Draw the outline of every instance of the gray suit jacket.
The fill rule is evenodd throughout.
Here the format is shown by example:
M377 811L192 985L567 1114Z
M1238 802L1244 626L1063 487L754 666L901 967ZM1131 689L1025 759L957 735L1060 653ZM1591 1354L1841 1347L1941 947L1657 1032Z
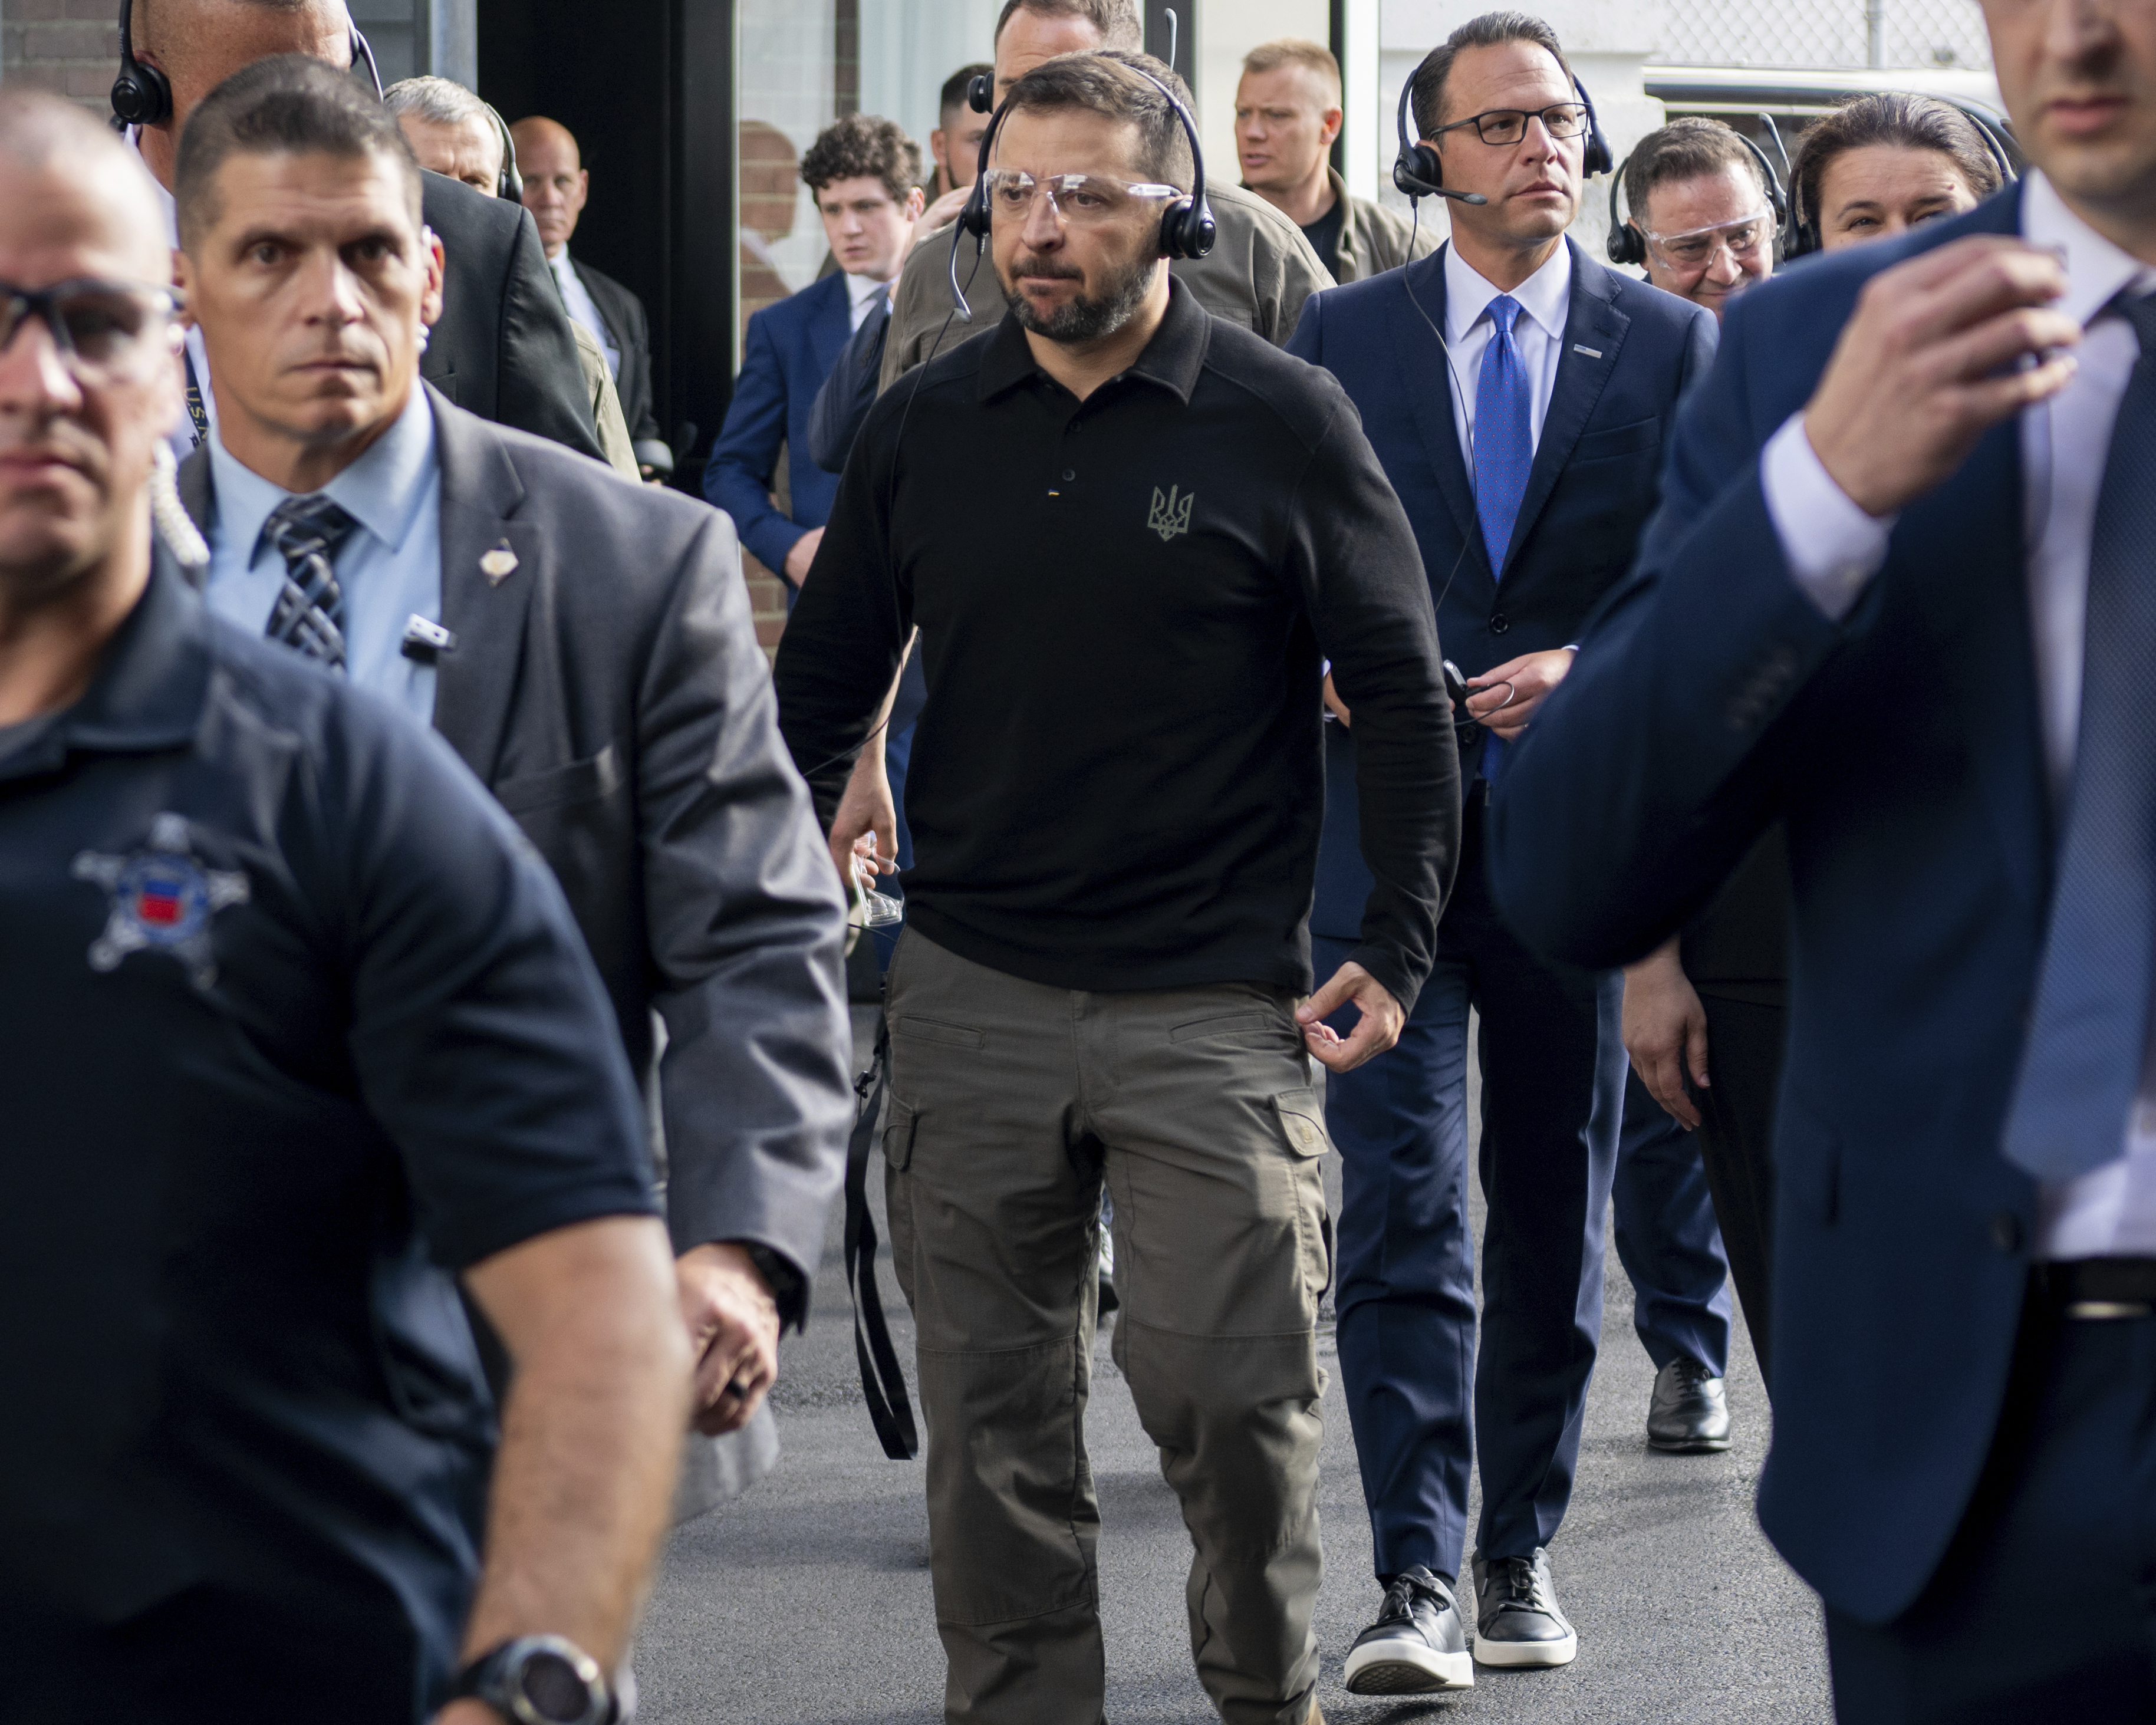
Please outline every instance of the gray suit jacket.
M807 793L778 737L768 667L755 637L732 526L724 515L682 495L634 485L557 444L479 419L428 388L441 455L443 622L456 639L439 661L434 725L512 815L558 876L609 990L633 1066L649 1082L655 1059L654 1010L668 1031L657 1074L669 1159L668 1217L676 1252L718 1239L763 1244L812 1277L853 1117L840 892ZM206 530L214 508L207 454L198 450L179 475L183 502Z

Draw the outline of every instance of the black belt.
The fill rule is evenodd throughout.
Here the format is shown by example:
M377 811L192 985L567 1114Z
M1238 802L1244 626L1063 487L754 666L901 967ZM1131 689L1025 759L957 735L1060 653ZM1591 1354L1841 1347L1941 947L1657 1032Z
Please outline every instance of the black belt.
M2067 1319L2090 1320L2143 1317L2156 1311L2156 1259L2133 1257L2100 1257L2036 1263L2030 1269L2032 1297Z

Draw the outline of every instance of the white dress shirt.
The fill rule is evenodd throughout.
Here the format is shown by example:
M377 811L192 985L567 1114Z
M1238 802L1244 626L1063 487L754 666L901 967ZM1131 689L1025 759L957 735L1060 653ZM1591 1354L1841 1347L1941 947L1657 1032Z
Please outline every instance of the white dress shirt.
M850 274L845 277L850 301L850 331L857 332L868 317L879 295L888 295L893 283Z
M1522 310L1513 326L1514 341L1531 394L1530 448L1537 448L1555 384L1568 312L1572 268L1569 244L1561 240L1542 267L1510 293ZM1470 478L1475 474L1472 439L1476 394L1482 357L1496 327L1486 315L1489 303L1502 292L1461 259L1455 246L1448 244L1444 251L1445 278L1445 339L1452 370L1453 413Z
M549 263L571 318L590 334L603 352L610 378L619 382L621 355L613 334L591 297L565 247Z
M403 656L401 648L409 619L416 614L438 624L441 618L440 475L433 413L423 391L415 387L401 416L362 455L321 490L357 522L333 558L341 593L347 674L353 682L400 705L424 724L432 721L436 678L434 668ZM293 495L240 464L214 433L208 444L214 490L215 516L206 536L212 553L204 593L212 608L250 634L264 634L285 581L285 558L262 535L270 513Z
M2136 295L2156 290L2156 272L2111 244L2074 215L2039 172L2023 181L2022 234L2033 245L2057 250L2065 263L2069 288L2056 308L2085 327L2074 377L2058 395L2020 415L2025 524L2037 534L2025 567L2044 752L2055 809L2063 809L2077 744L2089 560L2097 504L2115 417L2140 350L2130 324L2104 308L2124 289ZM1799 413L1780 428L1763 453L1762 480L1768 511L1794 580L1828 617L1842 618L1883 562L1893 521L1866 516L1829 476L1809 443ZM2043 1184L2035 1255L2056 1260L2109 1255L2156 1255L2156 1074L2147 1072L2118 1158L2076 1178Z

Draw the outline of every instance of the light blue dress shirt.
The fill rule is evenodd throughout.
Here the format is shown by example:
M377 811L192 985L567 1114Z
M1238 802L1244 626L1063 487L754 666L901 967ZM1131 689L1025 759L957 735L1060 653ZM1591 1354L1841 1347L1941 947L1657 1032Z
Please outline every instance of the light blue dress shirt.
M409 620L415 614L438 624L441 618L440 475L433 413L423 389L416 387L397 422L322 490L358 523L336 553L335 568L342 593L347 673L354 683L398 703L425 725L432 722L436 681L435 668L403 656L401 649ZM251 634L264 634L284 582L285 559L262 536L271 512L293 495L249 470L227 450L219 429L208 439L216 514L206 537L211 552L205 595L213 609Z

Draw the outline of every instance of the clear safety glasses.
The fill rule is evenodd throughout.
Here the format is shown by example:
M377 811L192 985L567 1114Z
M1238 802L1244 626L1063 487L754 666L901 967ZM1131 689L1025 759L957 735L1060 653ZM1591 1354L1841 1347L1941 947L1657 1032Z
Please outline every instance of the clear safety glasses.
M1174 199L1186 195L1178 187L1166 184L1129 182L1097 174L1067 173L1036 177L1022 170L993 168L985 176L986 195L992 216L999 220L1022 221L1029 217L1039 197L1045 195L1054 213L1067 225L1098 226L1111 224L1137 206Z
M1702 270L1710 265L1717 252L1726 248L1739 263L1750 259L1763 246L1771 245L1774 229L1771 212L1763 208L1738 220L1669 234L1646 231L1647 239L1666 266L1678 271Z

